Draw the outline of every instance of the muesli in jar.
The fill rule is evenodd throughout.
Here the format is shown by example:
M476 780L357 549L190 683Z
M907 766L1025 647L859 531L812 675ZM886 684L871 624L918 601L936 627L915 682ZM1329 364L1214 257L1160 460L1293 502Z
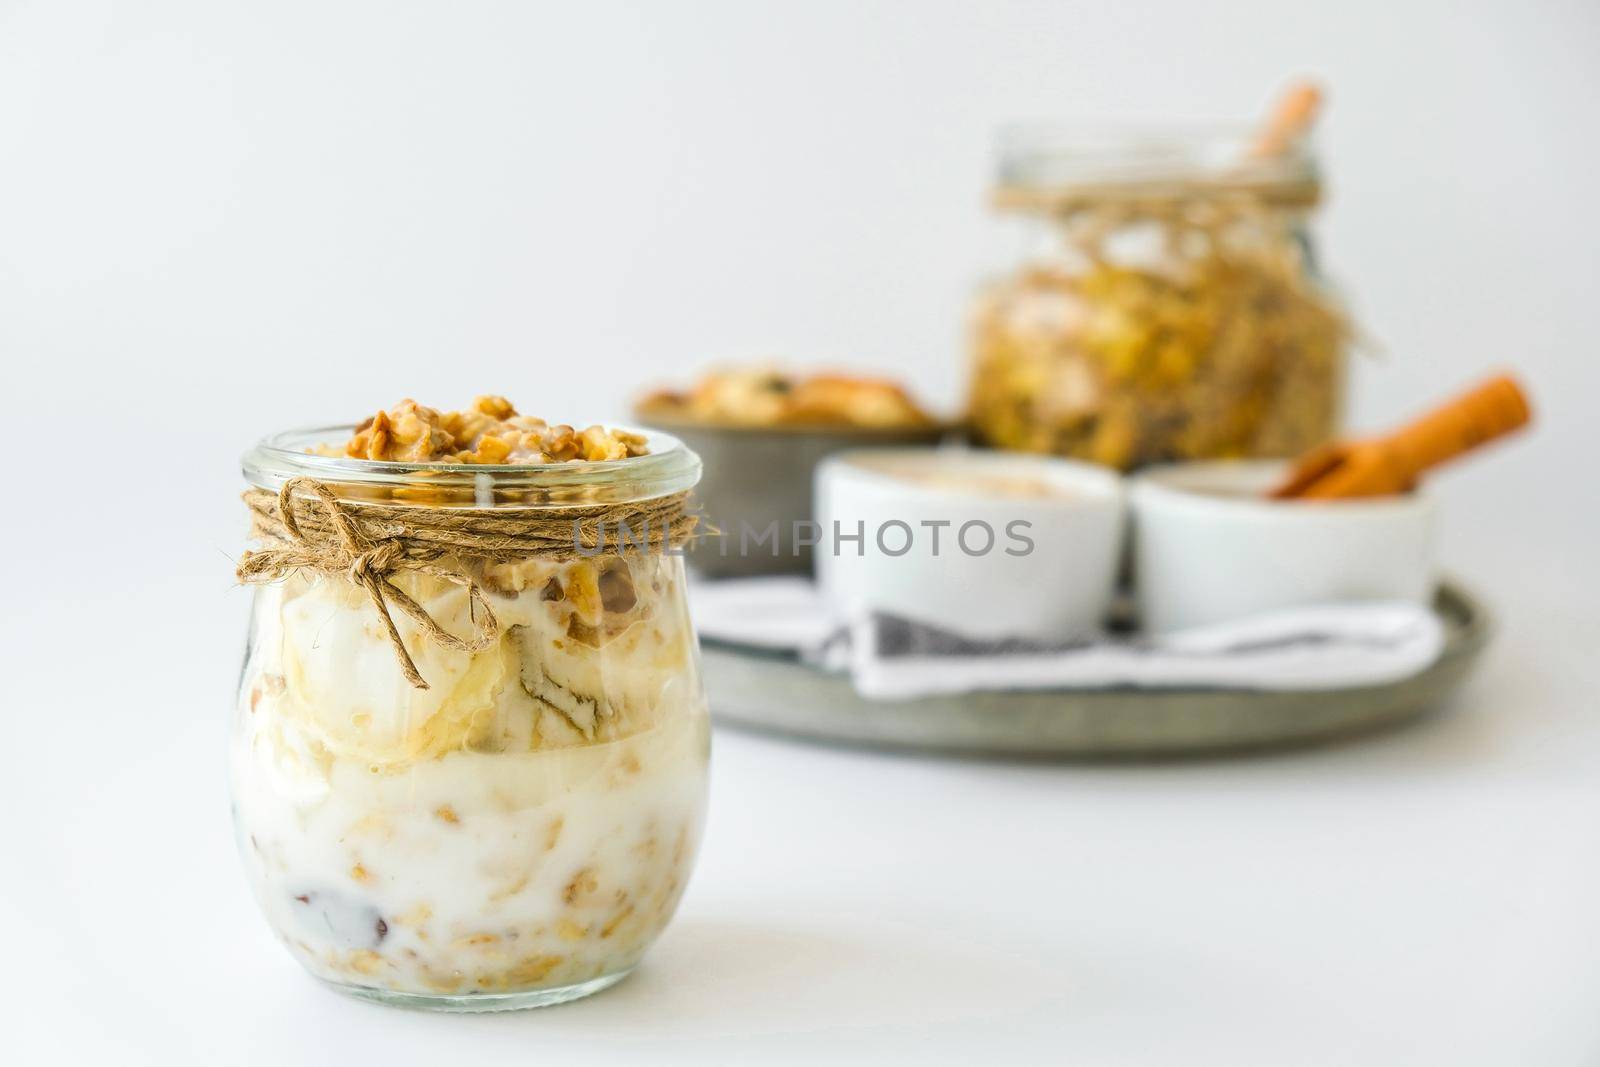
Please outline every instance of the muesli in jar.
M452 1010L486 1010L551 1004L601 990L627 974L671 918L692 868L705 814L709 729L678 549L693 531L684 499L699 475L699 460L672 437L595 427L579 430L520 415L504 399L484 396L463 412L442 412L407 401L356 426L341 445L319 429L270 437L244 459L256 547L241 559L239 578L256 586L252 628L231 744L231 782L239 847L260 906L289 951L314 975L346 991L377 1000Z
M1304 136L1316 99L1304 89L1285 98L1297 123L1272 123L1265 132L1205 128L1100 132L1029 128L1010 131L1002 144L996 206L1026 222L1024 254L1015 269L987 284L975 305L970 410L974 436L994 447L1068 455L1124 469L1166 460L1294 456L1325 440L1337 428L1348 330L1344 315L1319 278L1306 224L1322 186Z

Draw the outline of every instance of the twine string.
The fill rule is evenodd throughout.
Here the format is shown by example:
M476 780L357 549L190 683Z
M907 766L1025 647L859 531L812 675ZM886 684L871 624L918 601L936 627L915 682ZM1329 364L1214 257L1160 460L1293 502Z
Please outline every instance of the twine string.
M697 518L686 511L687 492L631 504L513 510L443 508L343 501L323 482L302 475L286 481L276 494L257 488L243 494L252 516L252 535L266 547L245 552L235 574L242 584L265 584L305 571L348 581L364 590L383 623L404 677L414 688L429 689L405 645L390 609L397 608L414 621L427 639L444 648L470 653L486 650L498 640L500 627L482 586L468 571L445 565L445 561L513 562L534 558L561 560L617 552L628 546L656 552L681 546L692 537ZM464 638L445 630L426 609L390 579L398 573L422 574L466 589L475 632ZM606 544L607 525L620 534L616 544ZM631 530L633 538L621 544L621 528Z

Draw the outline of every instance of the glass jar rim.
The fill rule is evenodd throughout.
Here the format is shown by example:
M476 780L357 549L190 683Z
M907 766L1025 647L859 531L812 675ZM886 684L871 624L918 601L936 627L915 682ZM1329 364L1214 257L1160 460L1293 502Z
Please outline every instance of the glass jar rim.
M1050 123L1014 123L1000 127L996 137L995 203L1002 208L1026 209L1121 199L1202 198L1206 196L1252 196L1267 202L1314 204L1320 196L1320 174L1314 149L1306 140L1273 155L1253 155L1251 150L1260 131L1253 125L1234 123Z
M384 461L318 455L308 450L314 446L348 439L356 427L349 423L285 431L265 437L241 458L242 474L253 487L275 491L293 477L309 477L327 485L339 496L370 500L375 493L394 492L395 501L476 508L539 508L642 501L687 491L700 481L700 457L675 436L656 430L624 426L614 427L646 438L647 454L619 460L528 464L476 464Z

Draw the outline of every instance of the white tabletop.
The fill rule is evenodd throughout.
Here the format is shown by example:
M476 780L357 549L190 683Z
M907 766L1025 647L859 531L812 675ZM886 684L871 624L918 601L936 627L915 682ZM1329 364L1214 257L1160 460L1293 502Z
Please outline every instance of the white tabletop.
M631 979L585 1003L487 1018L425 1015L361 1003L330 993L299 970L258 917L233 851L222 770L226 693L242 631L228 629L244 599L211 574L158 601L139 588L94 608L143 633L98 666L131 699L84 737L81 717L23 723L29 742L7 753L14 850L37 876L6 880L9 998L21 1025L10 1036L48 1061L188 1063L488 1062L495 1056L610 1063L871 1061L913 1051L926 1062L1578 1064L1600 1050L1599 896L1600 736L1586 659L1597 635L1593 616L1556 595L1501 599L1502 629L1479 676L1446 712L1406 730L1333 747L1259 757L1186 763L1041 765L918 759L809 747L720 730L715 739L713 803L702 858L677 920ZM67 673L69 645L46 639L69 610L45 601L25 622L38 652L7 715L59 699L86 684ZM132 604L214 606L203 622L159 613L138 622Z

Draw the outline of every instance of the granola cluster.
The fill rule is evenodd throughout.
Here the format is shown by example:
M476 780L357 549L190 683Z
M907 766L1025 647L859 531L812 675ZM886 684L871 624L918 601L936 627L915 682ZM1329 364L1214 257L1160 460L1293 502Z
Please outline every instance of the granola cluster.
M709 373L687 391L660 390L645 396L638 405L640 414L706 423L757 427L780 426L841 426L883 428L926 427L934 422L899 384L886 380L822 374L802 377L771 369L730 369Z
M477 464L532 464L616 460L647 454L645 437L596 424L582 430L519 414L504 396L479 396L465 410L441 412L408 399L361 422L345 445L323 445L317 454L383 461Z

